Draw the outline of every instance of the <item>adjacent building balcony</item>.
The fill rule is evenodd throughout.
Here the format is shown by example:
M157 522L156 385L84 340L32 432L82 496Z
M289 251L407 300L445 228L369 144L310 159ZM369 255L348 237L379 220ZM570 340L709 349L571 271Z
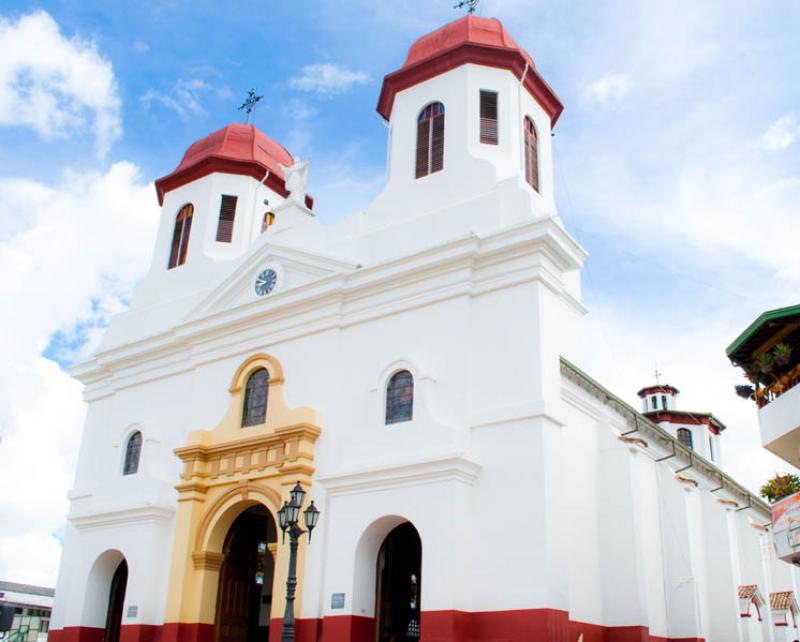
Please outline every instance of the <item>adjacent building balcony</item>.
M763 313L729 346L726 352L733 364L742 368L748 382L735 387L740 396L752 399L758 406L761 440L764 447L795 467L800 467L800 304Z

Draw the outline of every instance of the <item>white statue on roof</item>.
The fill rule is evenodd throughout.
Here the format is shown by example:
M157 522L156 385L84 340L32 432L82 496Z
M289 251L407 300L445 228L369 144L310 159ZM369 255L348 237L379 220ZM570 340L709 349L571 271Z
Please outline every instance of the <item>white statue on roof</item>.
M289 193L288 200L293 201L301 205L305 205L306 190L309 160L308 159L303 161L294 156L292 166L285 166L279 163L279 166L284 173L286 190Z

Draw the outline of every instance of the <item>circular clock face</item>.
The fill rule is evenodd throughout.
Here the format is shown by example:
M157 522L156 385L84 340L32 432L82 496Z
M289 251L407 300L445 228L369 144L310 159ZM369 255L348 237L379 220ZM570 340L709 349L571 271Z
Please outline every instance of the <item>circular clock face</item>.
M272 269L266 269L257 275L254 285L255 293L259 296L264 296L270 293L274 289L277 282L277 273Z

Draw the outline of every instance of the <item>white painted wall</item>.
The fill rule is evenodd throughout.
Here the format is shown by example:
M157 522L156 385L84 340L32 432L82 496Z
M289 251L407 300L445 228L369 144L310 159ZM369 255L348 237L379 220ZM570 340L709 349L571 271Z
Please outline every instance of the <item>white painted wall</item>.
M284 367L287 404L315 407L322 430L315 452L316 480L311 493L323 513L305 564L302 618L330 615L330 593L346 593L344 613L373 614L375 559L383 537L403 519L413 522L423 545L422 609L475 611L545 608L568 610L573 620L605 625L646 626L657 636L702 636L709 642L729 642L739 635L735 582L754 564L754 541L731 536L728 513L706 490L686 490L667 465L616 438L626 428L624 418L561 377L559 356L582 362L580 269L586 254L564 230L554 211L550 131L545 115L509 72L467 65L397 94L391 122L390 169L386 191L366 210L331 228L294 211L297 222L260 235L261 194L254 179L223 175L207 177L167 194L151 271L139 287L128 313L115 318L98 355L75 370L85 383L89 408L74 486L53 626L98 626L112 559L126 558L131 572L125 606L138 605L138 617L125 623L161 624L164 617L179 465L172 453L193 430L213 428L228 408L230 379L242 361L257 351L273 354ZM413 134L418 110L434 98L446 103L445 170L421 180L413 179ZM415 374L414 421L387 426L382 422L387 378L401 366ZM175 213L187 200L196 204L187 265L165 270ZM539 126L541 195L522 180L521 122L529 112ZM478 96L481 88L500 92L500 145L490 149L478 142ZM220 193L240 193L233 244L221 248L214 240ZM145 438L139 474L120 475L123 439L136 426ZM263 265L276 265L280 282L274 293L260 300L252 292L252 278Z

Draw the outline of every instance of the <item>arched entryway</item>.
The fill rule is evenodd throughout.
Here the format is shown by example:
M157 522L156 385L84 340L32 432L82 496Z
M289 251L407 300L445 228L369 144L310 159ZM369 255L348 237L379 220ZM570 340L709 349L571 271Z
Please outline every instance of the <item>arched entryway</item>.
M375 642L416 642L420 636L421 570L422 545L418 532L410 522L404 522L392 530L385 538L378 553L377 566L375 612Z
M231 524L223 546L224 560L220 569L215 624L215 642L262 642L268 639L270 615L273 591L274 556L277 540L277 533L275 523L269 511L262 505L256 505L242 512Z
M119 642L124 603L128 576L128 566L126 560L122 559L117 566L111 580L106 617L104 638L104 642Z

